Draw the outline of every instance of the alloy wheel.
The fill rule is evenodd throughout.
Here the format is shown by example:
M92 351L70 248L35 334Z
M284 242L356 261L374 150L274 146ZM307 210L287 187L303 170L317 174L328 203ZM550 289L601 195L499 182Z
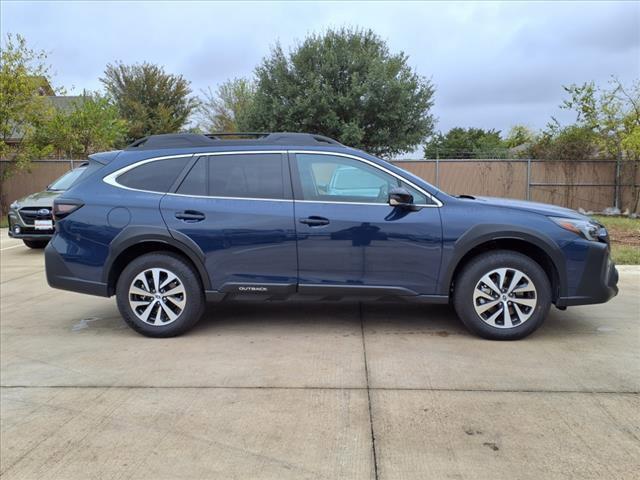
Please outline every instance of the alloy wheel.
M497 328L512 328L520 326L530 318L534 312L537 304L537 293L534 283L525 273L513 268L497 268L484 275L476 284L473 295L473 305L478 316L486 323Z
M172 272L163 268L150 268L138 274L133 280L129 288L129 303L132 310L140 320L150 325L157 326L167 325L177 320L184 309L186 304L186 290L180 278Z

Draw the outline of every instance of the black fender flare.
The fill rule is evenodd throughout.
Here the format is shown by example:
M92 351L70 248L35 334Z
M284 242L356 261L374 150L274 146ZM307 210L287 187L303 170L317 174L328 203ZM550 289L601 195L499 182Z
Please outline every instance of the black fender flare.
M441 293L448 295L455 271L463 258L476 247L482 244L498 240L517 240L529 243L542 250L551 260L558 274L559 288L559 295L565 297L567 286L566 263L562 252L557 244L548 236L540 232L528 228L502 224L483 224L474 226L461 235L454 244L452 256L447 266L443 269L442 282L440 287Z
M147 242L163 243L171 246L177 249L191 260L198 272L205 290L209 290L211 286L210 280L205 267L205 254L196 243L187 236L177 231L169 231L166 227L132 226L127 226L111 241L109 248L109 252L104 264L103 275L103 283L108 283L110 274L114 263L121 253L127 249L135 245Z

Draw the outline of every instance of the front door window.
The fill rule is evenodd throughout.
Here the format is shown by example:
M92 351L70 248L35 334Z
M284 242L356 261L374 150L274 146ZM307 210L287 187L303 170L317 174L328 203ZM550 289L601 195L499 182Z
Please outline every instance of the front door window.
M296 160L299 173L302 200L323 202L328 201L337 202L360 203L387 204L389 192L392 188L402 187L408 190L414 197L414 204L427 204L427 199L425 195L396 177L366 163L352 158L320 154L296 154Z

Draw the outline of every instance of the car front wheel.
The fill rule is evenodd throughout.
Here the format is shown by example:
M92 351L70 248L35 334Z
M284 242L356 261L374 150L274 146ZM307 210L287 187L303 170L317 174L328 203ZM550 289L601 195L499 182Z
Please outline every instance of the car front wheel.
M482 254L474 258L463 268L454 285L454 306L461 320L469 330L487 339L502 340L514 340L526 337L542 325L548 313L551 302L551 289L547 275L537 262L522 254L510 251L495 251Z
M203 291L197 273L190 264L179 256L168 252L146 254L132 261L123 271L119 277L116 289L117 304L121 314L128 325L141 334L152 337L169 337L179 335L191 328L202 316L205 304Z

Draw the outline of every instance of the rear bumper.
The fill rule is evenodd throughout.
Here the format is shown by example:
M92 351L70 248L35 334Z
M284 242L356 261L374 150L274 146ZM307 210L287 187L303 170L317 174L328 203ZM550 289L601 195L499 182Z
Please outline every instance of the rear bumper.
M51 242L45 249L45 265L47 281L50 287L54 288L92 295L107 297L109 296L108 291L107 284L99 282L93 282L78 278L74 276L65 263L62 257L54 247Z
M587 255L586 264L582 277L576 290L575 295L557 298L556 306L561 307L605 303L618 294L618 289L617 285L619 277L618 271L610 257L608 248L603 248L603 244L594 244L590 249Z

